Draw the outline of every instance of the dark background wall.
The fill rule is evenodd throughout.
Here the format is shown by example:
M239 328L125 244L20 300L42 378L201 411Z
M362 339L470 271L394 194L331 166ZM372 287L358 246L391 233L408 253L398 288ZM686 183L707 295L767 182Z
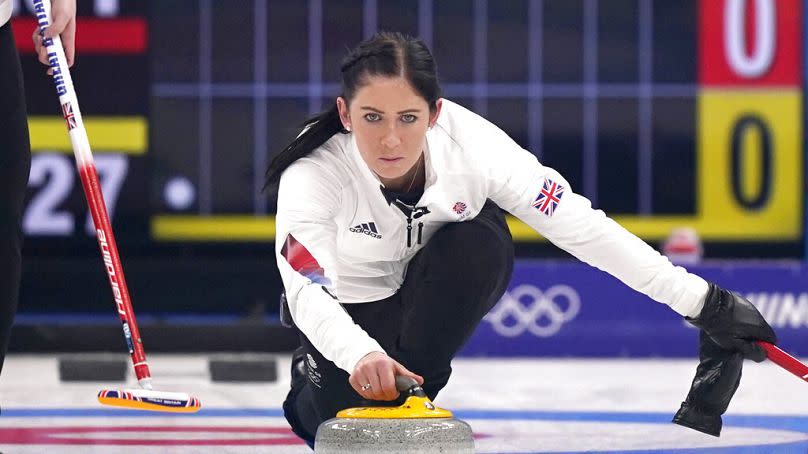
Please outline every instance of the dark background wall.
M713 152L699 144L699 132L717 125L698 114L704 74L698 63L706 45L700 29L700 2L649 0L369 0L141 1L79 0L79 51L73 77L92 140L137 313L209 314L245 317L275 313L280 285L274 262L272 239L274 200L261 190L267 161L295 134L302 119L332 103L338 93L338 61L348 48L378 29L398 30L423 37L435 53L446 96L488 117L546 164L560 170L577 190L606 212L639 227L637 233L656 246L671 230L664 218L677 215L684 226L699 216L704 197L698 173L725 170L699 168L700 153ZM87 212L63 129L46 127L58 119L58 104L44 71L20 38L35 153L25 222L26 244L21 309L22 313L114 314L96 243L87 226ZM802 197L799 193L795 213L799 226L787 232L741 236L730 233L732 224L714 216L703 233L707 258L803 258ZM516 236L519 257L568 257L536 236ZM18 2L14 24L18 38L30 36L32 21L22 2ZM799 53L803 46L798 32L776 52ZM793 156L803 156L801 134ZM801 100L801 83L791 88ZM804 186L801 172L796 188Z

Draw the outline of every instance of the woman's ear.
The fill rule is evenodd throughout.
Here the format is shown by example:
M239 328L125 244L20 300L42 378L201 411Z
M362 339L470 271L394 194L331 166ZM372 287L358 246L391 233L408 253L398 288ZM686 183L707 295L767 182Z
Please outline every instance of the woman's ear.
M349 116L347 103L345 99L341 96L336 98L336 103L340 119L345 129L350 132L351 130L350 116Z
M429 124L429 128L432 128L436 123L440 114L442 107L442 98L440 98L436 100L436 106L434 112L430 112Z

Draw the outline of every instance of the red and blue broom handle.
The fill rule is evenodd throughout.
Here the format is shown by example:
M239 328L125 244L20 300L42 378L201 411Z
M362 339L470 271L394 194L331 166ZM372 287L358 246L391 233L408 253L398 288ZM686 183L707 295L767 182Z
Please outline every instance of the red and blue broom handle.
M46 48L53 79L67 127L80 177L96 231L102 257L109 280L136 376L141 387L151 389L149 369L142 344L116 243L103 197L89 142L80 111L78 102L60 38L57 36L51 39L44 38L44 31L51 25L50 0L34 0L34 8L44 45Z

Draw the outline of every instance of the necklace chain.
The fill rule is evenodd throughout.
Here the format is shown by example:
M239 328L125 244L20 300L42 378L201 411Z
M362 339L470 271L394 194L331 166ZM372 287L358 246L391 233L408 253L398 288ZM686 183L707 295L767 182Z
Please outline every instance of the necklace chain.
M413 176L411 181L406 191L405 192L409 193L411 190L418 175L420 171L421 158L422 159L423 158L423 154L422 154L416 164L416 169Z

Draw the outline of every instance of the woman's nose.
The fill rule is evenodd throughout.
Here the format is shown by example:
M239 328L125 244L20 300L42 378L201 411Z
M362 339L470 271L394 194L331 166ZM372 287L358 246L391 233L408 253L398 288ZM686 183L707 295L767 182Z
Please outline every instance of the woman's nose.
M382 144L389 148L394 148L400 145L401 141L395 129L391 128L382 138Z

